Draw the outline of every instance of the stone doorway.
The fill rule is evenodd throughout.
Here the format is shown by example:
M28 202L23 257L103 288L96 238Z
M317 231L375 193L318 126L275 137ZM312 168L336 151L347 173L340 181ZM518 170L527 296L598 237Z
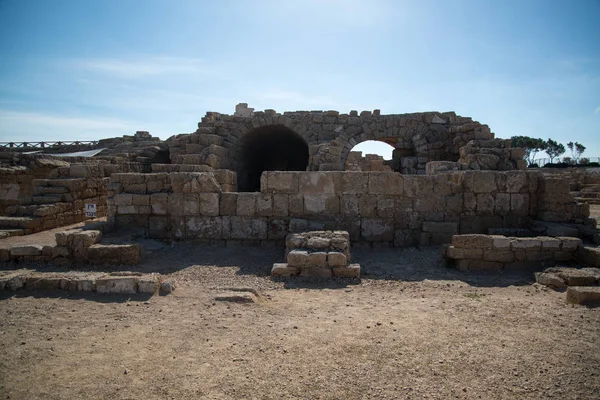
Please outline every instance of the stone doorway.
M262 127L256 128L242 138L238 163L237 177L238 181L238 191L243 192L260 191L260 178L263 171L306 171L309 160L309 148L305 140L298 134L284 125L269 125Z

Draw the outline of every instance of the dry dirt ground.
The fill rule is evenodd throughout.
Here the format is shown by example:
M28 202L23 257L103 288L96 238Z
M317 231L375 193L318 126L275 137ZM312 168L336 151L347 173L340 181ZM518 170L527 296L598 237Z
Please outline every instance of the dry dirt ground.
M268 276L272 263L284 259L281 249L207 247L181 244L173 246L154 245L154 252L145 255L141 270L165 272L179 283L176 291L167 296L139 297L59 292L0 292L0 399L355 399L450 399L596 399L600 398L600 308L567 305L564 294L534 284L532 273L464 273L443 266L438 248L353 250L354 261L362 264L363 281L308 282L304 281L273 282ZM256 289L258 296L249 291L233 291L229 288Z

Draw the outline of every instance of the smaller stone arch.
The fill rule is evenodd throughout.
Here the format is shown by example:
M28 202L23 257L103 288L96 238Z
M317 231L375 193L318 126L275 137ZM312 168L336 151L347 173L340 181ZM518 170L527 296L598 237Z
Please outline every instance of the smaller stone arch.
M309 161L309 146L305 139L289 127L281 124L260 126L255 128L243 136L240 143L237 156L238 164L237 172L238 188L240 192L260 191L260 177L264 171L306 171Z

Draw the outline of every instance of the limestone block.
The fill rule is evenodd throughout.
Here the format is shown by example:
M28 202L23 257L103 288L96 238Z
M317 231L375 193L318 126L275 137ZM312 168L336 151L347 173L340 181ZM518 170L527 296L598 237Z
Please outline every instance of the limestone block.
M541 240L538 238L516 238L511 241L511 250L528 250L530 251L535 250L541 250L542 248Z
M335 194L335 176L338 172L307 172L305 173L299 174L299 191L304 194L308 195L317 194Z
M454 259L482 259L483 255L483 249L471 248L461 248L453 246L449 246L446 250L447 257Z
M271 276L274 277L288 277L298 275L298 274L300 270L298 267L294 267L290 266L286 263L274 263L271 272Z
M272 197L273 204L272 215L276 217L287 217L289 214L289 195L285 194L273 194Z
M133 205L133 195L129 193L119 193L121 194L117 194L113 197L114 205L119 206L129 206Z
M52 249L52 258L55 259L53 258L63 257L68 258L70 254L69 249L65 246L54 246Z
M369 184L369 173L361 172L354 172L346 171L339 174L338 193L347 194L365 194L368 192Z
M403 192L404 181L402 175L395 172L372 172L368 174L369 178L368 189L368 194L385 195L401 195Z
M506 263L507 262L511 262L515 261L515 259L513 251L509 249L504 250L488 249L484 249L483 252L483 260L488 261L494 261Z
M558 239L550 237L538 237L541 241L543 250L554 251L559 251L561 246L561 241Z
M377 216L382 217L390 217L390 218L394 217L395 211L395 201L394 197L389 196L385 195L377 195Z
M262 193L256 197L256 212L258 216L269 217L273 215L273 197L268 194L262 194Z
M304 235L300 234L289 234L286 238L286 248L290 250L293 249L302 248L306 247L307 243L307 239Z
M567 288L567 302L575 304L589 304L600 303L600 286L594 286L596 287L589 286L583 287L575 286L571 286Z
M476 195L477 201L477 205L476 209L478 215L493 215L495 210L494 196L489 193L481 193Z
M311 252L308 256L308 261L311 266L321 268L327 267L327 253L325 252Z
M157 215L166 215L167 213L168 197L168 193L155 193L150 196L150 202L151 206L152 214Z
M344 254L340 252L328 252L327 255L327 264L328 266L333 268L338 267L342 267L347 265L347 260L345 254Z
M333 215L339 213L339 199L338 195L332 194L311 194L307 195L304 195L304 212L310 214L322 214Z
M289 195L289 205L288 209L290 216L294 216L303 215L304 213L304 196L300 194L293 194Z
M49 277L42 274L38 274L31 276L27 277L25 284L25 288L28 290L54 290L61 289L61 282L64 278L56 277Z
M10 248L10 257L31 256L42 256L42 245L27 245L25 246L16 246Z
M557 237L558 241L559 239L561 243L561 250L564 251L569 252L573 252L575 251L581 246L582 240L578 238L570 237Z
M492 243L492 248L498 250L506 250L510 249L511 245L511 239L506 237L502 235L489 235L493 242Z
M567 287L567 286L563 279L556 274L549 272L536 272L535 275L537 283L556 289L563 289Z
M94 244L87 249L87 255L90 263L95 264L118 264L135 265L139 263L141 252L140 246L131 244L125 245L110 245Z
M473 190L475 194L482 193L492 193L497 191L496 182L496 172L488 171L477 171L473 173Z
M210 216L218 216L220 211L219 207L219 203L220 193L200 193L198 196L200 201L199 206L199 210L201 215Z
M504 216L509 214L511 209L511 195L507 193L497 193L495 197L495 202L494 200L495 208L495 214L498 215Z
M403 179L403 183L404 189L403 194L407 197L413 198L417 197L422 198L426 198L434 193L434 189L433 180L432 176L426 175L406 175L402 177Z
M314 249L328 249L331 243L331 239L325 237L315 236L316 237L311 237L307 238L306 245L307 248Z
M237 216L252 216L256 215L256 200L260 193L238 193L237 206Z
M361 235L364 240L371 241L394 241L394 221L389 219L367 218L361 218Z
M464 234L462 235L457 235L453 236L452 245L458 248L467 248L488 249L493 247L494 238L488 235L478 234Z
M360 216L365 217L377 217L377 195L361 195L359 199L359 212Z
M529 194L511 194L511 212L516 215L529 215Z
M212 173L208 172L178 172L176 173L170 173L168 179L174 193L182 193L186 194L208 192L221 192L221 188Z
M139 277L137 285L137 289L139 293L148 293L152 294L157 292L160 284L157 275L146 275Z
M309 255L308 251L300 250L293 250L288 253L287 258L288 265L292 267L301 267L309 265Z
M108 293L129 294L133 294L137 292L138 277L132 276L112 276L110 277L103 277L96 280L96 291L99 293Z
M268 228L267 237L269 240L278 239L284 239L288 233L288 221L281 219L272 219L268 221Z
M232 216L230 219L230 235L232 239L261 240L267 239L267 221L263 218L249 218L236 216Z
M277 171L275 172L267 172L263 173L263 177L266 177L267 181L267 191L270 193L275 193L294 194L298 193L298 178L299 174L292 172L281 172Z
M346 267L340 267L332 268L332 270L333 276L343 278L360 278L360 265L358 264L351 264Z
M439 233L454 234L458 234L458 224L454 222L438 222L424 221L422 225L422 230L426 232Z
M151 196L147 195L134 194L133 196L132 194L132 205L139 206L146 206L150 205L150 197ZM118 203L117 206L119 205Z
M299 276L301 277L316 278L331 278L333 275L332 270L329 268L313 267L303 267L305 268L301 268Z
M121 206L117 207L117 213L120 214L125 215L136 214L138 213L138 209L137 206L130 205L132 206Z
M219 207L219 214L223 216L231 216L237 214L237 203L238 193L222 193L220 198Z
M222 234L223 224L220 217L211 217L199 216L195 217L186 217L186 236L189 238L212 239L222 239Z

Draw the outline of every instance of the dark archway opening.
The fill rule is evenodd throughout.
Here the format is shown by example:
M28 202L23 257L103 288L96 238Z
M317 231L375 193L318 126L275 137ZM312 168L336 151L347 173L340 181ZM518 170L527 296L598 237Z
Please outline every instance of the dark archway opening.
M270 125L263 127L257 128L243 137L241 144L241 153L238 159L238 169L237 173L238 185L238 191L243 192L260 191L260 178L263 171L305 171L308 165L309 157L308 145L302 137L289 128L282 125Z

